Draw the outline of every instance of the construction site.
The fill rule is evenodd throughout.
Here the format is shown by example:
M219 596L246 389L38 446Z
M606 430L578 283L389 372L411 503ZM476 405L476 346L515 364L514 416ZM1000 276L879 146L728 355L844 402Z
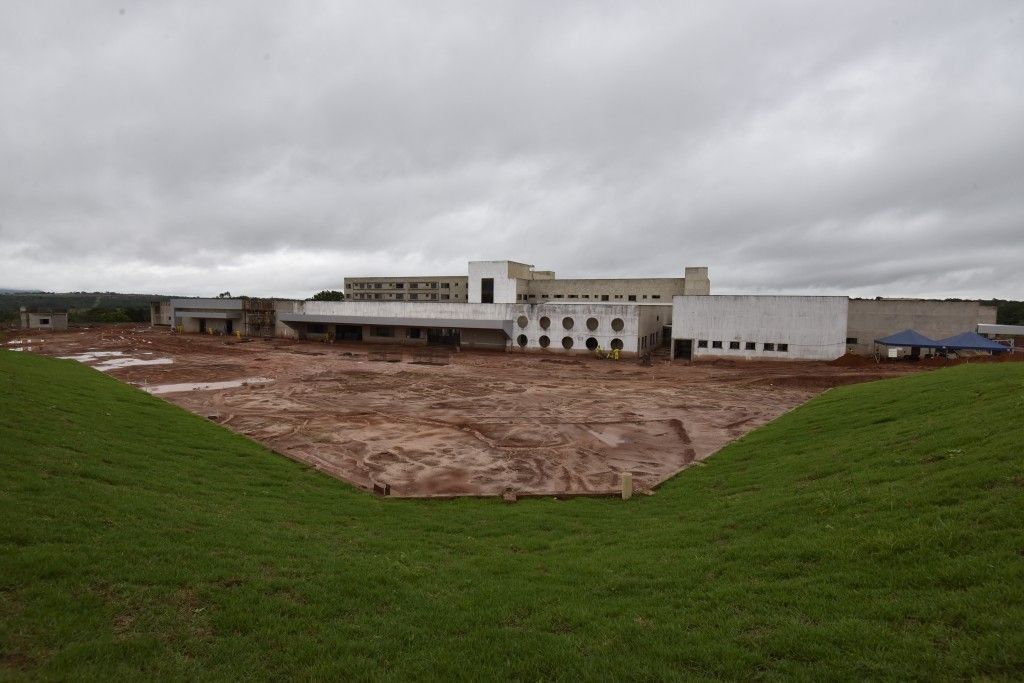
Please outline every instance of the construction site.
M693 364L672 363L663 349L647 364L579 355L531 356L490 351L180 333L160 327L116 325L56 332L36 332L7 340L5 348L76 360L253 439L276 452L366 490L397 497L504 496L619 494L624 474L629 474L638 493L649 493L669 477L832 386L885 378L922 368L909 364L881 364L851 355L829 362L712 361ZM262 311L258 303L245 313L250 325L258 324Z

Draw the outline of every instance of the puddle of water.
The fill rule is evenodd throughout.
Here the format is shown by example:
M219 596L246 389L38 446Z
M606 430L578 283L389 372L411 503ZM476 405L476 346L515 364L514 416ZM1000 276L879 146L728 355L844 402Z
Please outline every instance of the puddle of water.
M12 351L18 352L25 351L29 351L29 352L33 351L33 347L32 346L29 346L25 347L17 347L9 349L7 350Z
M147 386L141 386L143 390L151 394L162 394L182 392L197 391L216 390L241 387L244 384L260 384L272 382L273 379L258 377L243 379L201 383L182 383Z
M23 345L37 343L42 343L46 340L38 339L18 339L16 340L11 340L5 343L10 346Z
M169 358L143 359L134 358L114 358L92 366L93 368L104 371L136 366L143 366L172 364L173 360Z
M124 355L124 352L120 351L88 351L83 353L67 356L62 356L59 358L73 360L85 363L102 359L103 358L119 357Z

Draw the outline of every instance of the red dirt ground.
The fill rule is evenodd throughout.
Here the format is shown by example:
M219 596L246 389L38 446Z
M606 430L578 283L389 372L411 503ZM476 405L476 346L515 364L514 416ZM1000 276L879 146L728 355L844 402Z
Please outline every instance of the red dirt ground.
M728 443L832 386L878 379L913 370L909 364L768 362L719 361L692 365L656 360L652 367L581 356L475 352L453 353L449 365L416 364L413 349L387 348L402 355L402 362L372 362L368 352L382 349L363 344L331 344L170 334L165 328L119 325L8 337L7 346L55 356L69 356L91 351L117 355L81 359L96 367L112 360L125 366L104 370L126 382L154 392L169 384L266 379L221 389L181 390L159 396L262 443L274 450L362 488L388 483L392 495L413 497L472 495L567 495L617 492L622 472L632 472L637 489L650 490L692 462L704 459Z

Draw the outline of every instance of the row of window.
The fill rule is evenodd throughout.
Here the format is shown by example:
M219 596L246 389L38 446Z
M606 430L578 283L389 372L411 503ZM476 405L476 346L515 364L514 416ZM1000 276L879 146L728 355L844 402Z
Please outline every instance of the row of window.
M562 338L561 344L564 349L572 349L574 346L574 339L568 335ZM589 337L585 343L586 348L592 351L596 350L599 346L597 339L593 337ZM537 344L542 348L549 348L551 341L547 335L541 335L537 340ZM528 337L524 334L520 334L517 338L517 344L522 348L528 347L529 342ZM610 344L611 349L623 350L624 345L621 339L616 338L611 340Z
M638 295L634 294L628 295L612 295L604 294L600 295L596 294L592 295L586 294L570 294L566 295L560 294L543 294L539 295L533 294L522 294L518 296L519 300L525 301L533 299L561 299L565 298L570 299L590 299L603 301L618 300L622 300L625 296L628 301L637 301L639 296L644 300L660 300L662 295Z
M588 330L593 332L597 330L600 324L597 318L591 317L586 320L585 324ZM567 316L562 319L562 325L565 330L570 330L574 328L576 323L574 317ZM610 323L612 330L619 333L624 327L624 321L620 318L614 318ZM551 324L551 319L547 316L543 316L537 320L539 325L542 329L547 330ZM517 319L517 323L520 328L525 329L529 323L528 317L524 315L520 315Z
M761 351L767 351L788 352L788 344L784 343L761 343ZM742 342L744 350L751 351L757 350L757 342ZM728 348L731 350L741 350L741 342L737 341L730 341ZM710 341L711 349L723 349L723 341ZM697 348L708 348L709 340L697 340Z
M419 289L446 289L459 288L461 283L435 282L376 282L370 283L346 282L346 289Z
M406 300L405 293L390 293L386 294L378 293L355 293L348 297L352 300L395 300L397 301ZM452 296L448 294L424 293L409 293L408 300L413 301L423 301L450 300Z

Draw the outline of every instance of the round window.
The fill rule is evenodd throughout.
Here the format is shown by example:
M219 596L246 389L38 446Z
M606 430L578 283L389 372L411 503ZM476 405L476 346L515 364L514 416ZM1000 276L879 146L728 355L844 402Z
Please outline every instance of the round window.
M517 342L520 347L526 347L528 342L527 336L522 334L517 337Z
M571 349L573 346L573 338L568 336L563 338L562 343L563 348L567 349Z
M538 341L539 345L543 348L547 348L550 343L549 337L543 334Z
M593 351L598 348L598 342L595 337L591 337L587 339L586 344L587 349Z
M611 324L613 330L617 332L622 331L624 327L624 321L620 318L614 318Z
M587 321L586 325L587 325L588 330L593 331L597 330L599 324L596 318L591 317Z
M526 328L528 324L528 317L522 315L517 318L517 323L520 328Z
M549 328L550 324L550 319L545 316L540 318L539 323L541 328L545 330Z
M573 329L574 323L573 319L570 317L565 317L562 322L564 329L569 330Z
M612 349L618 350L622 350L624 345L621 339L616 338L611 341L610 345Z

